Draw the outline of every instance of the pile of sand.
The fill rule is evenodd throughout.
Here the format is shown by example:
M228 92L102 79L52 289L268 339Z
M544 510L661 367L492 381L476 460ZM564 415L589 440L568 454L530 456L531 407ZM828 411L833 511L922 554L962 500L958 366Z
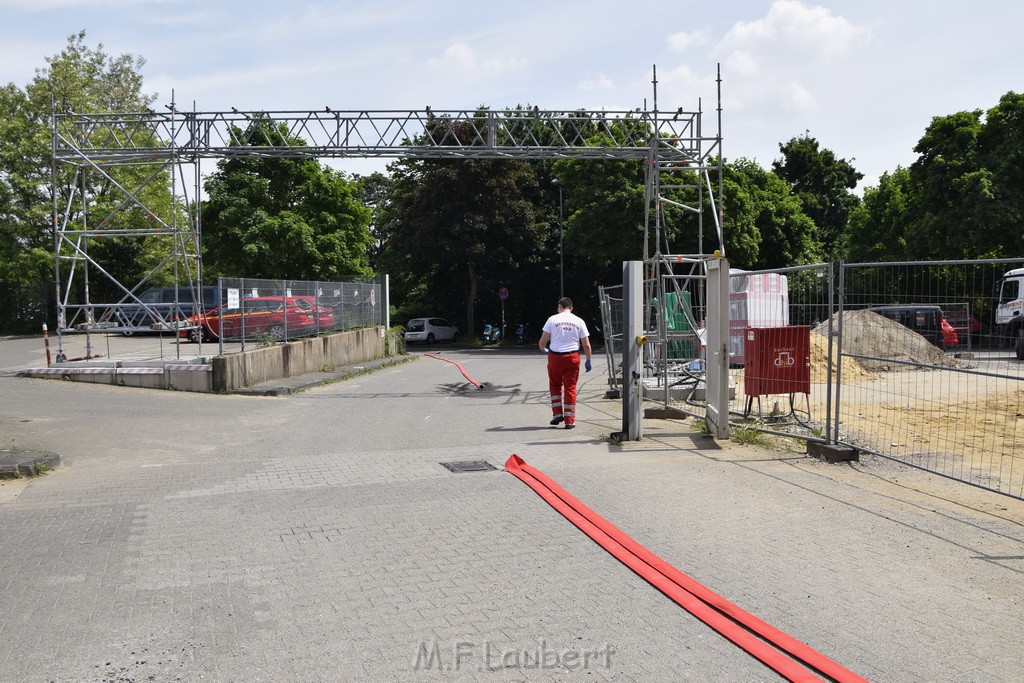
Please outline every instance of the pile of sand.
M902 325L874 312L865 310L855 310L842 312L843 377L856 378L855 371L851 366L857 363L861 372L876 372L914 369L915 366L889 362L891 360L939 366L958 367L959 363L920 335ZM823 339L821 358L827 358L827 322L820 324L813 329L812 340L816 336ZM832 317L833 333L838 335L839 313ZM812 347L812 375L814 370L814 352ZM849 354L871 358L849 358ZM820 372L824 378L824 367ZM813 347L819 342L811 342Z
M810 359L811 383L825 383L829 380L825 371L828 365L828 347L827 328L822 328L821 332L810 336ZM854 358L844 357L842 370L843 377L848 380L865 379L872 375ZM834 347L831 367L833 383L836 379L836 367L838 359L838 349Z

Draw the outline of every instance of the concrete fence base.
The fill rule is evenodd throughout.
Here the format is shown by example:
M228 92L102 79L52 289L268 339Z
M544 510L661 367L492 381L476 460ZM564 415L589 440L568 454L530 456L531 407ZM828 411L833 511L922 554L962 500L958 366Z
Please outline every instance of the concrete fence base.
M238 388L358 363L383 357L385 353L385 341L383 327L366 328L320 337L302 339L251 350L241 353L212 358L212 390L216 392L229 392Z
M236 389L279 379L332 369L384 357L386 353L384 328L373 327L286 342L233 354L188 362L178 361L100 361L60 364L45 368L28 369L19 374L26 376L136 387L202 392L230 392Z

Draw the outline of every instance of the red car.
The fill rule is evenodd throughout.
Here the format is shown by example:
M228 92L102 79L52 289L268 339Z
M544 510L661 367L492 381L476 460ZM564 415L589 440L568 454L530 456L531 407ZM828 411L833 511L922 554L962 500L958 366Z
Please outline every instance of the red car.
M226 339L241 337L244 331L246 339L263 333L276 341L297 336L307 335L334 328L335 322L333 313L325 307L316 308L307 297L257 297L247 298L242 301L242 309L224 309L223 314L216 308L204 315L198 314L187 318L192 329L182 329L180 335L194 342L222 337Z
M957 333L948 321L946 317L940 317L940 328L943 339L945 349L951 349L955 347L959 344L959 339Z
M969 335L972 345L976 346L980 343L981 329L981 322L976 316L965 311L949 311L945 316L947 320L960 339L966 341Z

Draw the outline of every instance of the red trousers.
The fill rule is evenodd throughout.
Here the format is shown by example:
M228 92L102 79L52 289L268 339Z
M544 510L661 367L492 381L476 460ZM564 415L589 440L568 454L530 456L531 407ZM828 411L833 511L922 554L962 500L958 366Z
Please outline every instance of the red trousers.
M549 352L548 357L548 365L549 391L553 415L563 417L566 424L574 424L576 412L576 398L580 364L580 356L579 352L564 354Z

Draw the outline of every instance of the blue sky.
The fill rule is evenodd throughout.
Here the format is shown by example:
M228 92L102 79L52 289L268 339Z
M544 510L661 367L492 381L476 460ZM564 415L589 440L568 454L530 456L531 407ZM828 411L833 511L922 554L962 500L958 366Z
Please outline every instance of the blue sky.
M652 104L652 65L658 65L660 110L695 109L700 100L706 113L705 126L715 126L715 65L722 66L724 151L727 158L749 157L768 167L779 155L778 144L806 131L866 175L863 185L875 184L879 175L915 160L913 149L932 117L994 106L1006 91L1024 92L1024 3L1014 1L798 0L576 2L522 0L512 3L407 0L319 2L296 0L0 0L0 82L25 86L48 56L61 52L69 35L86 29L88 45L103 44L108 53L142 56L146 90L158 94L157 103L170 103L172 89L179 107L208 111L239 109L284 110L333 109L454 109L530 104L545 109L632 109ZM381 161L342 161L342 168L361 173L384 168Z

